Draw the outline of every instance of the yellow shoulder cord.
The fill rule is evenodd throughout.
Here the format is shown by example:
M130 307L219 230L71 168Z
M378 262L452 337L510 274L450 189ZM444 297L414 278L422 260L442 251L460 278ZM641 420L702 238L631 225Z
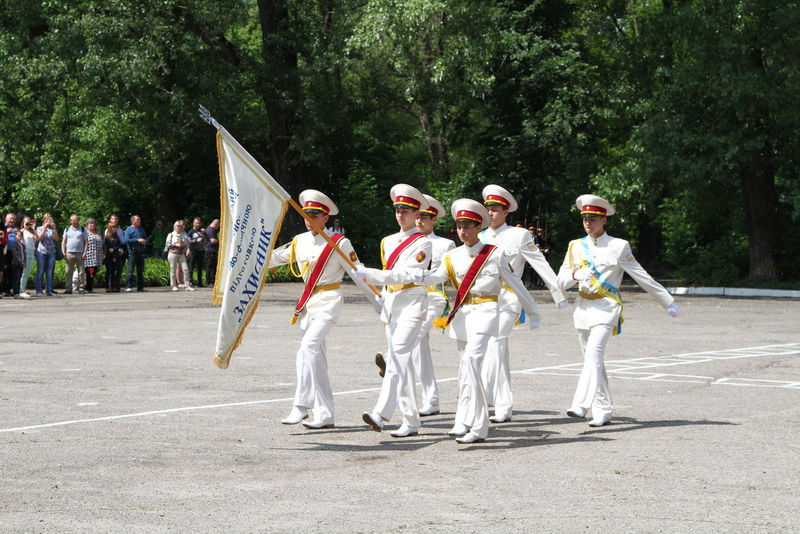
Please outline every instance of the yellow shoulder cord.
M574 270L574 263L572 255L573 246L575 241L573 240L574 241L570 241L568 248L568 252L567 256L569 261L569 266L570 270Z
M385 271L386 267L386 263L384 247L384 243L386 238L381 239L380 248L380 254L382 267Z
M450 280L456 291L459 289L459 284L456 278L454 270L452 264L450 256L446 254L445 261L446 269Z
M450 256L446 254L444 260L449 280L455 289L458 291L459 285L455 275ZM445 329L447 325L447 314L436 318L432 321L432 326L441 329ZM449 303L444 311L447 312L449 308Z
M309 266L309 262L302 262L303 266L300 272L298 273L295 268L296 256L295 251L297 240L297 238L294 238L291 244L290 250L289 267L290 272L294 277L298 278L302 278L308 270Z

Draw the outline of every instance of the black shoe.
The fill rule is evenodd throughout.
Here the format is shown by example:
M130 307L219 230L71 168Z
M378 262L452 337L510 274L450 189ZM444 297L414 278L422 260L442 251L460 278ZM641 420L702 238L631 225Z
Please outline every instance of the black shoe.
M65 289L64 294L70 295L68 294L72 294L72 290L66 290Z
M375 358L375 363L379 368L379 376L384 377L386 369L386 363L382 353L376 353Z

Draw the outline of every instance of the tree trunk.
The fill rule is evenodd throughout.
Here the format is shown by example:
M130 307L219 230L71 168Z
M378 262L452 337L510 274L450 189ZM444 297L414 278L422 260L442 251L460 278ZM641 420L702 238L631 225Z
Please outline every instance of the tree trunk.
M760 168L744 170L740 174L740 179L748 228L749 254L749 273L748 278L752 280L773 281L778 278L774 254L778 240L776 225L778 213L778 200L774 175L769 165Z
M296 121L297 97L299 89L297 68L298 58L291 31L288 11L285 2L278 0L258 0L260 22L262 34L262 51L265 64L265 70L260 92L267 111L268 132L273 176L279 184L294 196L306 188L307 182L301 156L292 146L293 129Z
M419 113L419 119L424 132L429 159L434 177L437 182L446 182L450 179L448 146L443 131L441 120L436 120L437 112L429 113L423 111Z

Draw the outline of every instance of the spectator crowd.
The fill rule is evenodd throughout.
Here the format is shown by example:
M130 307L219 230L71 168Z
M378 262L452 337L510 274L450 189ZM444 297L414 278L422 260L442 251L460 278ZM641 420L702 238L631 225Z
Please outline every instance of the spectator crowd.
M162 220L158 220L149 233L144 229L140 215L132 215L128 226L123 229L116 214L112 214L105 225L92 218L86 218L83 222L78 214L71 215L67 226L61 231L50 213L43 214L40 219L31 216L7 213L0 228L0 297L32 298L29 287L32 283L36 296L52 296L58 293L53 284L53 276L57 261L65 261L65 279L63 294L91 293L97 290L94 279L105 269L105 292L121 292L123 285L126 292L144 291L144 277L145 257L149 256L168 261L170 268L170 284L173 291L188 290L214 284L217 264L219 220L215 219L205 228L199 216L193 219L191 228L187 232L183 220L175 221L170 233Z

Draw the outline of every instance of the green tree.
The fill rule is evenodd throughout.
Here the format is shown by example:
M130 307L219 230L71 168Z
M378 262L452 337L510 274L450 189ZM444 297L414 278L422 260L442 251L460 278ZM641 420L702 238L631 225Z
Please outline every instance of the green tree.
M591 33L588 49L611 66L606 72L620 74L609 95L622 94L624 106L611 106L621 127L609 132L605 166L596 174L594 183L624 202L633 196L644 211L658 209L662 212L654 216L666 232L667 255L683 273L711 272L706 263L726 264L726 282L741 278L741 245L746 242L748 253L747 274L751 280L777 280L783 238L778 213L792 212L792 205L781 206L780 197L790 201L794 190L789 184L796 183L797 137L800 116L793 105L798 85L796 62L800 41L792 29L800 19L800 10L795 3L742 0L699 0L683 2L596 2L588 12L597 27L606 31ZM678 236L673 229L680 227L689 233ZM777 184L785 184L781 196Z

